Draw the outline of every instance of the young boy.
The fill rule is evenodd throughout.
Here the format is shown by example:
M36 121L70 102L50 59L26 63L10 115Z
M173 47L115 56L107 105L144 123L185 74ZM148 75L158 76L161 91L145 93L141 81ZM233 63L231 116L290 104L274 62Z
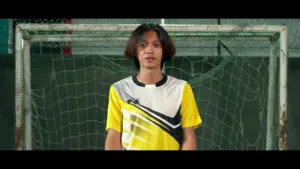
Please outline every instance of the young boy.
M106 130L107 134L105 145L105 150L196 150L197 147L194 129L200 126L202 122L191 87L187 82L162 73L163 63L172 59L176 52L175 47L169 35L164 28L156 24L142 24L133 31L128 41L124 52L125 56L133 60L136 66L139 70L138 74L128 77L117 82L112 85L109 92L109 98L107 122Z

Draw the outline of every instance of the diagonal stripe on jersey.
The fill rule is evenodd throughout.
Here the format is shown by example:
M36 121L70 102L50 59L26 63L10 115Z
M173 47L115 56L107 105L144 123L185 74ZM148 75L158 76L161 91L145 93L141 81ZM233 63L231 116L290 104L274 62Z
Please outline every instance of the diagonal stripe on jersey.
M183 138L182 131L180 123L180 112L178 111L177 115L173 118L172 118L165 116L161 116L157 115L161 113L157 112L156 112L152 110L151 109L141 105L138 102L130 100L129 99L128 103L144 112L148 115L162 124L163 124L163 126L167 127L169 131L167 132L173 137L177 140L180 145L181 143ZM174 125L169 122L170 121L179 121L178 124ZM179 119L176 119L177 118Z

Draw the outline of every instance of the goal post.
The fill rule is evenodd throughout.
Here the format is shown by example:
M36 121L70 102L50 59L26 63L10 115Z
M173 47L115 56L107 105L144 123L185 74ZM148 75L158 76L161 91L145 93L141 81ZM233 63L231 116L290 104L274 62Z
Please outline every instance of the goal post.
M15 87L15 104L16 126L16 150L31 150L33 145L32 125L33 121L32 117L33 105L31 83L31 43L36 42L83 42L114 41L118 42L127 40L131 32L139 25L137 24L17 24L15 32L15 78L16 82ZM266 103L267 115L267 120L265 148L267 150L277 149L275 146L280 150L287 150L287 26L275 25L251 25L247 26L231 25L195 25L163 24L162 26L169 32L173 39L180 41L180 38L196 39L199 38L228 38L232 39L237 38L263 38L268 39L270 43L269 48L269 62L268 87ZM210 78L215 75L207 73L208 75L191 80L191 84L199 84L206 78ZM277 112L279 112L278 126L279 140L274 140L274 135L277 129L276 122L273 122ZM277 58L279 58L279 78L277 78ZM279 101L276 94L277 84L279 85ZM279 56L276 55L277 41L279 44ZM39 117L34 123L39 126ZM72 34L63 34L60 32L72 32ZM43 32L55 32L47 35ZM279 107L275 104L278 99ZM40 133L44 129L37 129ZM191 70L195 69L191 64ZM215 67L220 68L222 64Z

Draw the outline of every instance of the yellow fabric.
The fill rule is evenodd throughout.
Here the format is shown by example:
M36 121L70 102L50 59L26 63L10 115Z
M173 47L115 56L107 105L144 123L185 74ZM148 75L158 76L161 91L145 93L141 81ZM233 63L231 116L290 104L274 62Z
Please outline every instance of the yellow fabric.
M106 130L110 129L111 128L121 133L122 123L122 118L121 105L119 97L116 91L113 87L110 87L109 93L108 110L107 119Z
M165 123L160 122L152 115L120 99L114 87L111 87L109 93L108 113L106 130L111 128L121 133L122 139L122 146L127 150L179 150L180 146L179 142L169 133L173 133L172 132L169 126ZM187 82L183 91L182 98L182 102L180 111L181 117L181 128L192 127L196 128L202 123L191 87Z
M138 110L133 111L134 107L128 111L125 111L130 115L131 119L123 118L124 127L123 132L131 137L128 140L124 138L122 140L122 144L126 149L153 150L178 150L180 147L179 143L170 135L165 131L161 129L158 125L154 124L152 120L146 118L141 114L145 114L142 111Z
M201 125L202 121L201 117L200 116L200 112L199 112L191 86L187 83L186 83L184 87L184 91L183 92L181 108L180 112L182 117L181 120L181 124L182 128L192 127L197 128Z

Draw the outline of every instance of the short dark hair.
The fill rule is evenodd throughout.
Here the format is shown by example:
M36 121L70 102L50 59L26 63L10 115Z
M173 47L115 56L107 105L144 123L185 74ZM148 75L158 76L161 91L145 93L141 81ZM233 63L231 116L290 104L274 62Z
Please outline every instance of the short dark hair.
M170 36L166 30L161 26L159 24L155 24L151 23L148 24L144 23L146 24L142 24L135 29L132 33L126 45L126 47L124 53L125 56L133 60L135 65L137 69L140 69L140 66L137 54L137 44L139 40L143 37L145 32L151 31L151 30L156 32L162 45L162 55L161 70L165 61L168 61L172 59L176 52L176 50L172 40Z

